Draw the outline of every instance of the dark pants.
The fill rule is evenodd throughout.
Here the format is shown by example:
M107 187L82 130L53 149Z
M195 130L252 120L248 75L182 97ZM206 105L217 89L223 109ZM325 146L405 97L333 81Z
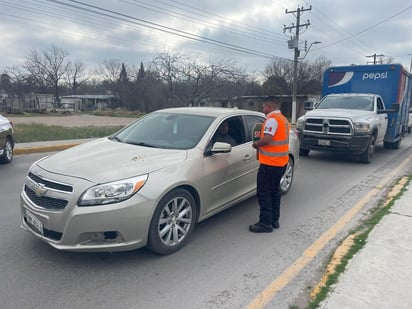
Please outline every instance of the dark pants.
M260 164L257 177L257 195L258 201L260 208L259 223L271 226L273 222L279 222L280 210L280 205L281 195L279 189L280 181L285 171L286 166L282 167L263 165L265 164Z

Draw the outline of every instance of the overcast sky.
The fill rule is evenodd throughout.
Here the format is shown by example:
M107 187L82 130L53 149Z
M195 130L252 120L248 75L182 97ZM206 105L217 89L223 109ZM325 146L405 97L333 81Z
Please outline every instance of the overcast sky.
M231 59L239 66L250 72L261 72L272 57L289 61L293 60L293 50L288 48L288 42L295 33L283 28L296 25L296 9L303 8L300 24L311 24L300 29L300 40L301 56L305 55L304 46L316 41L322 42L313 46L304 60L312 61L322 55L332 61L333 65L364 64L373 60L374 54L392 58L409 70L412 54L412 0L318 0L306 1L276 0L88 0L79 1L64 0L0 0L0 73L5 67L23 64L31 49L44 50L53 45L68 51L70 60L80 59L89 66L96 67L106 59L117 59L130 65L138 65L150 61L155 54L163 52L186 55L195 60L210 63Z

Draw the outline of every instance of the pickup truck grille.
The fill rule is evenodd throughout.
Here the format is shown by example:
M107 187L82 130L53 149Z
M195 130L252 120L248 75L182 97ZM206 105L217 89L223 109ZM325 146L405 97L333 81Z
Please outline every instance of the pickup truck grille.
M349 120L341 119L317 118L307 118L305 122L304 132L307 133L335 134L346 135L351 135L353 131L351 122Z

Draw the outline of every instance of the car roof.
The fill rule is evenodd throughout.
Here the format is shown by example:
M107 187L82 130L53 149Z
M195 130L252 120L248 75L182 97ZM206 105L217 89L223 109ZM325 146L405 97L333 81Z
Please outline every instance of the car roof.
M1 120L5 122L9 122L9 120L4 116L0 114L0 120Z
M198 115L207 116L217 117L221 116L238 115L249 115L264 116L264 114L260 112L256 111L240 109L236 108L212 107L178 107L176 108L170 108L158 110L155 112L161 112L178 113Z

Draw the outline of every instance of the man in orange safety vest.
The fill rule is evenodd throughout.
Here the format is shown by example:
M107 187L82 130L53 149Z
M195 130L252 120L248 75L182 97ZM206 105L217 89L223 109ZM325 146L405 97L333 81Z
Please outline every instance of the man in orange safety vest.
M269 233L279 228L280 205L281 195L279 188L281 179L285 171L288 162L289 138L289 133L290 125L287 119L280 111L280 102L275 96L269 96L264 99L263 104L263 111L266 115L266 119L262 127L260 138L258 141L253 142L252 146L257 149L259 164L260 162L257 178L257 196L260 209L259 220L257 223L249 226L250 231L256 233Z

